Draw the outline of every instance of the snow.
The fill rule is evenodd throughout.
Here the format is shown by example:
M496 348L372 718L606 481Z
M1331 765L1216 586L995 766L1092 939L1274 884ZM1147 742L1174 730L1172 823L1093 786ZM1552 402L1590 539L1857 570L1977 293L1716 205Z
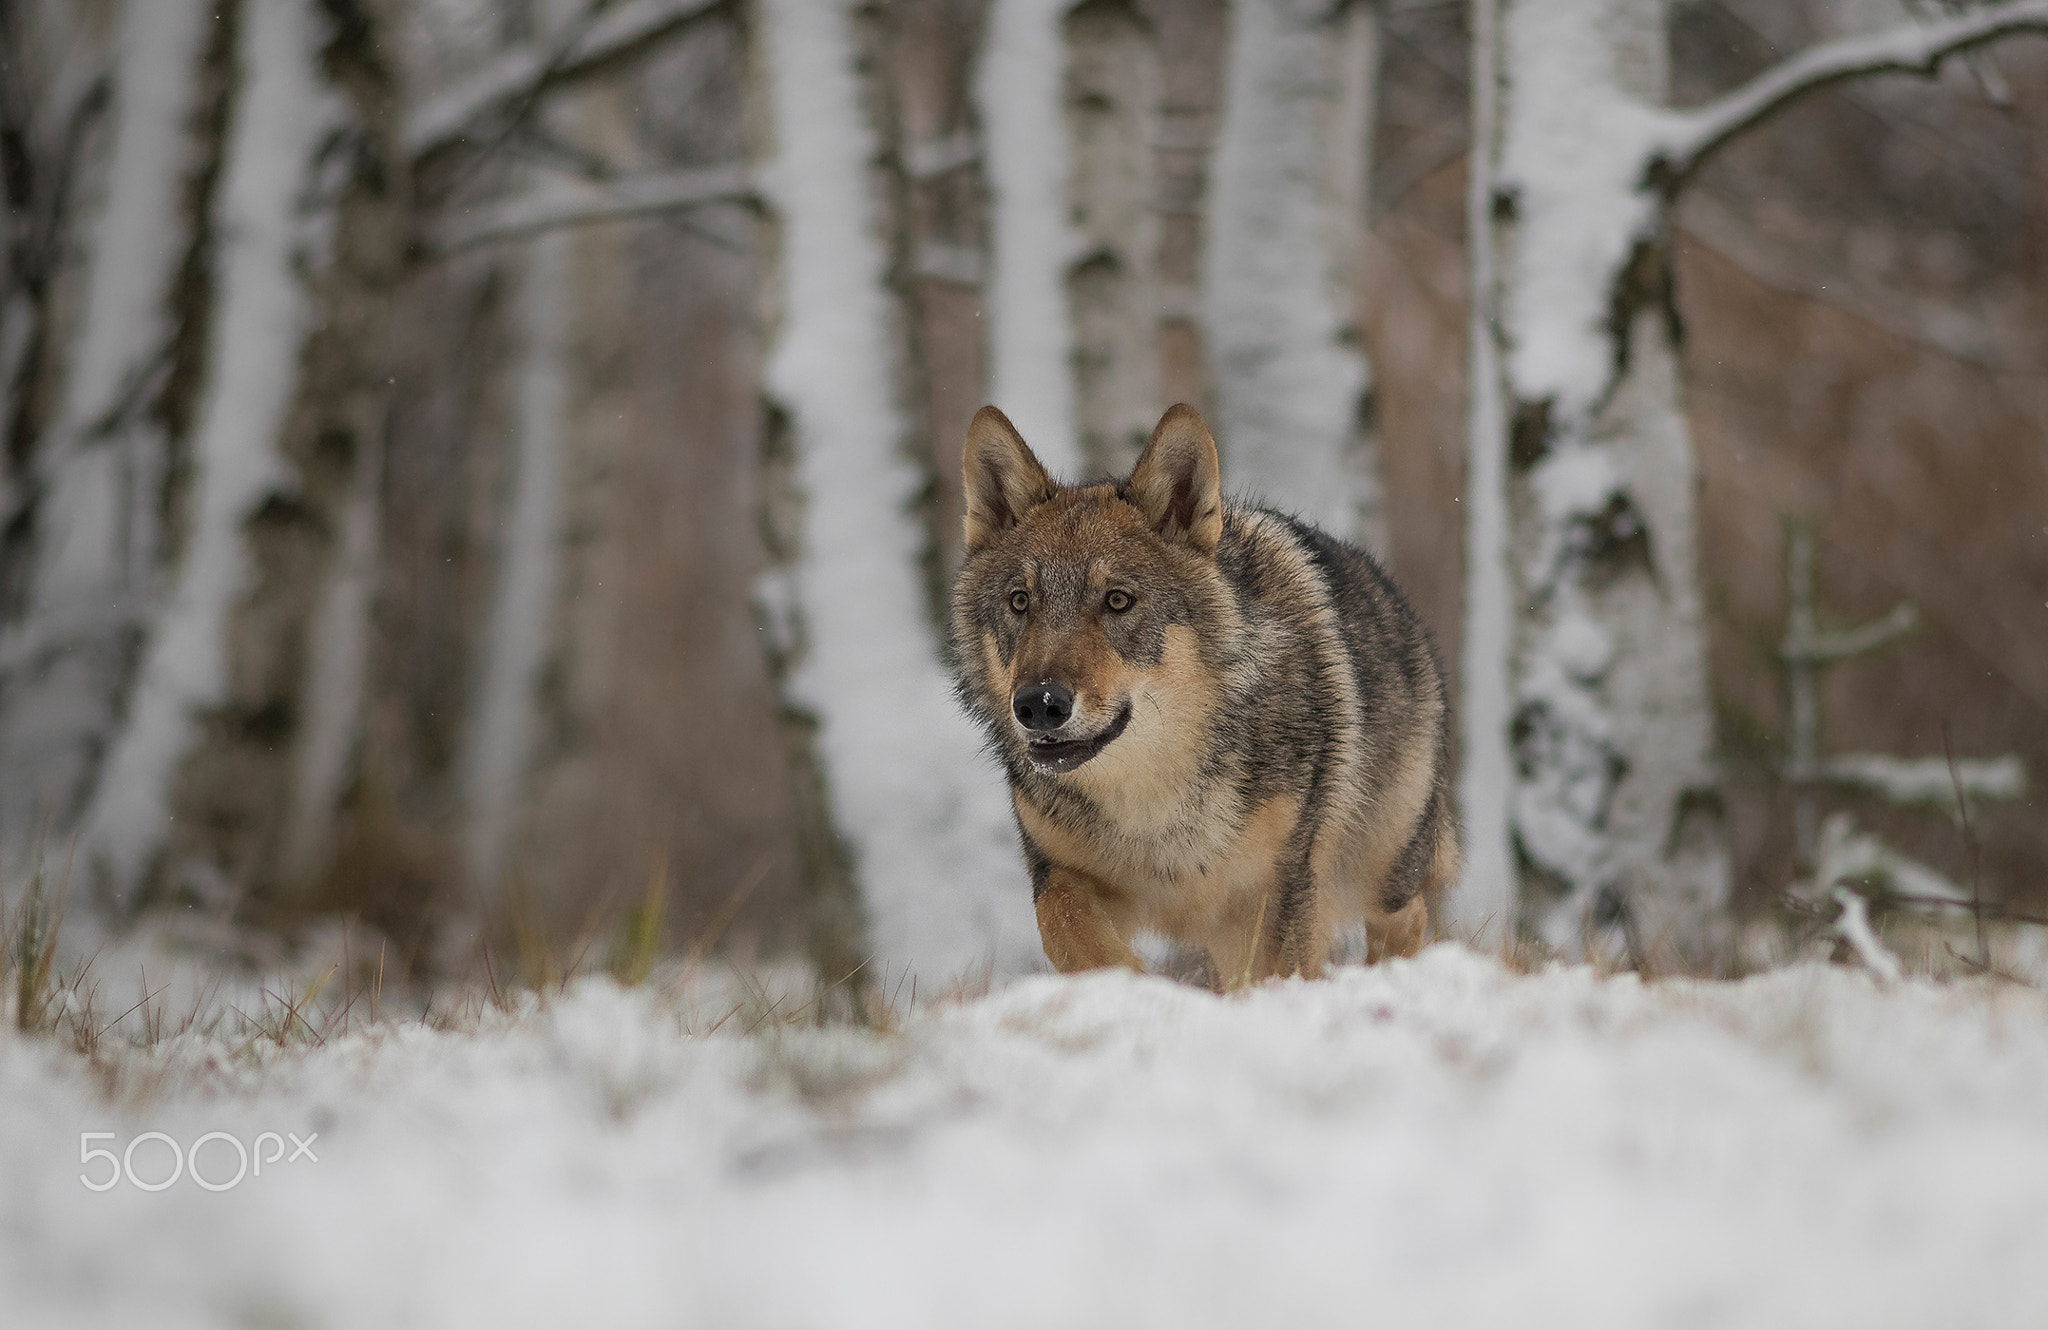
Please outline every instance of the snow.
M190 532L172 592L152 630L126 724L115 741L84 826L84 862L107 874L117 891L130 888L166 835L171 785L203 712L227 700L227 623L249 576L242 524L269 496L294 484L276 445L294 389L308 310L302 272L307 251L324 240L300 217L301 194L317 148L341 110L325 87L317 61L320 36L307 0L254 0L244 16L238 64L243 78L218 207L218 291L208 363L212 366L193 440Z
M1354 87L1371 83L1375 51L1357 35L1373 30L1361 5L1334 19L1328 5L1294 0L1254 0L1233 7L1218 140L1210 167L1202 294L1203 334L1217 406L1216 431L1231 484L1347 538L1376 537L1380 498L1376 451L1360 436L1361 404L1370 378L1352 313L1350 280L1363 218L1365 102Z
M925 475L905 457L907 422L891 394L903 311L891 307L885 283L887 259L864 169L874 156L873 132L862 114L847 1L776 0L761 11L778 153L761 181L782 222L780 329L764 375L768 390L790 415L803 507L802 556L767 585L764 600L790 614L799 653L785 684L792 701L819 719L816 745L835 827L852 852L877 972L945 974L988 963L1003 971L1035 964L1039 948L1005 783L955 699L940 660L920 578L920 532L901 515L913 510Z
M1836 887L1830 895L1842 909L1836 927L1841 937L1849 943L1859 959L1882 983L1896 983L1903 977L1903 970L1899 960L1883 944L1871 926L1867 905L1861 896L1843 887Z
M526 249L518 305L522 343L517 380L513 481L473 712L467 725L462 784L468 819L466 853L470 870L481 883L495 883L504 859L538 725L539 695L555 626L561 558L564 453L570 422L569 364L576 306L571 235L559 231L541 235Z
M1066 57L1061 23L1070 0L992 0L972 92L985 146L983 157L989 198L990 249L986 289L990 400L1005 412L1053 476L1072 481L1082 472L1066 298L1066 273L1080 243L1067 220L1070 163L1061 94Z
M1448 944L1415 959L1224 997L1124 973L1025 979L981 1000L921 1008L892 1033L786 1027L703 1036L720 1004L595 981L461 1033L391 1023L283 1054L182 1038L96 1073L64 1051L0 1030L0 1277L10 1326L224 1325L884 1327L1518 1325L1606 1327L2016 1327L2040 1322L2039 1251L2048 1234L2048 1007L2028 990L1910 979L1881 987L1862 971L1808 964L1735 983L1602 978L1583 966L1523 976ZM148 1130L188 1145L205 1132L318 1134L314 1154L214 1195L183 1179L159 1193L82 1186L78 1136L108 1130L117 1153ZM233 1175L233 1148L216 1143L204 1155L210 1180ZM168 1148L154 1142L135 1157L147 1179L168 1171Z
M1513 306L1507 313L1516 334L1507 358L1507 371L1521 401L1553 400L1556 417L1563 426L1582 425L1608 384L1613 362L1608 320L1613 281L1637 238L1648 234L1654 219L1654 200L1636 189L1651 148L1667 130L1672 114L1647 103L1626 89L1613 27L1626 0L1560 0L1547 6L1511 5L1503 29L1515 90L1513 115L1505 118L1497 189L1513 192L1517 233L1506 278Z

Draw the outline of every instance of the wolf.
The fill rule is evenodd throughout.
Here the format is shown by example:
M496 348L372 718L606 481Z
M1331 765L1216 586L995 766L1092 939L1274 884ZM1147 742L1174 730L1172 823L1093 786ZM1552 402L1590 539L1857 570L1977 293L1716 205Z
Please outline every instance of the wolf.
M1429 903L1458 872L1461 846L1448 785L1448 708L1444 681L1430 637L1394 583L1369 554L1291 516L1223 498L1216 443L1195 409L1179 404L1165 413L1127 479L1075 486L1054 481L1004 414L990 405L974 416L963 450L965 557L951 593L951 657L959 695L1006 771L1044 952L1059 972L1118 966L1143 970L1131 939L1148 932L1204 954L1210 984L1232 988L1278 976L1320 976L1338 928L1363 923L1369 960L1416 953L1427 931Z

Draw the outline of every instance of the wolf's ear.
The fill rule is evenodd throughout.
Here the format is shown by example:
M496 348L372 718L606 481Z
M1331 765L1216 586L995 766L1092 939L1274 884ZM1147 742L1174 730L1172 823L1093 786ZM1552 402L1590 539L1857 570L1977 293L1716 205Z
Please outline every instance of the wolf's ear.
M1223 530L1218 456L1215 442L1196 409L1181 403L1168 409L1152 434L1125 487L1128 498L1164 538L1184 542L1204 554L1214 553Z
M963 476L965 496L965 547L970 554L1019 522L1028 511L1050 498L1055 487L1043 467L1006 416L991 404L980 409L970 424L963 452Z

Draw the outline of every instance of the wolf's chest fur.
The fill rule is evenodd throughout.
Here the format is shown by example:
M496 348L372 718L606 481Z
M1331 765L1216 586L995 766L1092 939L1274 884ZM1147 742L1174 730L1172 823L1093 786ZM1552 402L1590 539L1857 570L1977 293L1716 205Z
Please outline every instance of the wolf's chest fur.
M1442 683L1425 635L1395 588L1367 555L1282 516L1225 506L1218 488L1214 444L1192 410L1169 411L1129 480L1072 489L1055 484L992 407L977 417L966 448L968 557L954 589L953 628L961 695L1005 761L1047 954L1061 970L1137 962L1127 943L1136 931L1152 931L1206 950L1220 976L1319 972L1332 928L1354 920L1378 929L1382 949L1413 950L1425 916L1417 895L1456 868L1456 838L1444 786L1445 714Z

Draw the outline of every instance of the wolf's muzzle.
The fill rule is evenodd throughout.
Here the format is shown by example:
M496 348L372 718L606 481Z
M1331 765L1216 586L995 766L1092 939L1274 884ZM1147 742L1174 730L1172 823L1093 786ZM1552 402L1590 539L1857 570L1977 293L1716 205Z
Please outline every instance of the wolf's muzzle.
M1095 735L1082 738L1055 739L1052 732L1036 735L1026 744L1030 762L1042 774L1061 774L1072 771L1089 761L1123 733L1131 718L1132 710L1130 703L1125 701L1113 720Z

